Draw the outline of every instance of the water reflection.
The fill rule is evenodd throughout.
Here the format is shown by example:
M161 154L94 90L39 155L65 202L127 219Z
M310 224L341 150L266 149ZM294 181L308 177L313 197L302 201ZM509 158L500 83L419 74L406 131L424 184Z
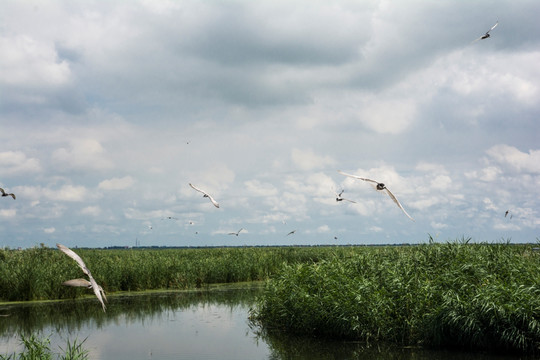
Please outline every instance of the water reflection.
M89 350L91 359L295 359L317 360L336 359L448 360L452 359L469 360L510 359L513 357L482 354L449 352L387 346L367 346L361 343L332 341L287 336L280 334L270 334L248 325L248 314L262 288L260 284L239 285L214 287L201 291L132 294L110 296L107 313L103 313L94 296L84 300L0 305L0 315L10 315L0 318L0 355L19 351L17 333L36 334L51 337L51 349L57 351L59 345L65 347L66 340L87 339L83 347Z
M22 332L26 334L33 333L51 337L51 349L58 350L58 345L65 346L66 340L87 338L84 347L90 350L91 359L218 359L226 358L261 359L268 358L268 346L259 342L247 323L248 312L261 288L260 284L213 287L199 291L137 294L128 294L121 296L110 296L107 313L103 313L95 298L73 301L49 302L18 304L0 306L0 314L9 314L9 316L0 318L0 355L20 350L15 334Z

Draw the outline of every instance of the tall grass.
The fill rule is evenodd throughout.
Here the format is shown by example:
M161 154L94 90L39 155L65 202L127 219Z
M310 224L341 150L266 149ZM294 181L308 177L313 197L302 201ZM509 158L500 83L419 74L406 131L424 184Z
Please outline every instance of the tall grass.
M60 348L61 353L53 353L50 348L50 341L48 337L40 338L33 334L26 336L19 334L23 347L23 351L19 353L14 352L14 353L4 355L0 354L0 360L50 360L54 358L60 360L83 360L88 359L88 350L84 349L82 346L86 339L81 342L77 340L71 341L67 341L66 349Z
M506 244L469 244L462 242L423 245L411 247L366 248L347 259L335 258L313 263L287 265L268 285L256 308L251 315L252 320L268 331L277 330L299 334L367 341L387 341L407 345L512 351L527 353L538 353L540 348L540 256L529 247Z
M183 289L201 287L210 284L265 280L275 273L285 264L305 262L315 262L334 254L326 248L303 248L287 247L285 248L224 248L202 249L138 249L124 250L74 249L83 259L97 281L107 292L124 291L138 291L156 289ZM25 250L0 250L0 301L17 301L72 298L90 293L85 289L64 287L60 284L66 280L84 276L74 261L55 249L37 247Z

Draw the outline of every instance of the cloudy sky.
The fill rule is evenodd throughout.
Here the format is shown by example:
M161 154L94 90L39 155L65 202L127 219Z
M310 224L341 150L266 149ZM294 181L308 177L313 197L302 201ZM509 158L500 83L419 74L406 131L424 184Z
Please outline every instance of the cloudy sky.
M273 1L16 1L0 0L0 186L18 198L0 197L0 246L23 247L60 242L69 246L176 245L372 244L427 242L429 234L441 241L472 237L476 241L536 242L540 232L540 43L538 20L540 1L509 1ZM375 192L368 183L342 176L339 170L384 182L415 221L411 221L388 196ZM208 192L221 204L219 209L188 186L190 182ZM356 203L335 202L335 190ZM489 39L474 41L498 22ZM244 227L239 236L227 235Z

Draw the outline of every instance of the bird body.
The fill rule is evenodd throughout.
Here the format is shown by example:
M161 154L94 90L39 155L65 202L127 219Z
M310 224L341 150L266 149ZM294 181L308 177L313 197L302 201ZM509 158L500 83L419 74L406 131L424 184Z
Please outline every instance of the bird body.
M77 262L78 266L82 269L83 273L87 275L89 279L87 283L85 279L81 279L67 280L64 284L68 286L76 286L85 287L93 289L94 293L102 305L103 311L105 312L106 307L104 303L103 298L106 300L105 294L102 288L97 283L91 274L90 270L86 266L84 262L80 257L80 256L66 246L56 243L58 249Z
M209 199L216 208L219 208L219 204L218 203L214 198L204 191L196 187L190 183L189 182L190 187L191 187L195 190L203 194L203 198L204 197L210 198Z
M496 24L491 27L485 34L473 41L474 42L480 40L486 39L490 37L491 36L490 33L494 28L498 26L498 22L497 20Z
M6 193L3 188L0 188L1 196L4 197L11 196L15 201L16 197L15 194L11 193Z
M344 191L342 189L340 193L335 192L336 196L336 202L347 201L352 203L356 203L357 202L346 198L343 198L342 195Z
M391 191L387 188L385 184L371 179L359 177L359 176L348 174L338 170L339 173L346 176L361 180L368 182L374 187L376 191L385 192L404 213L409 218L414 221L414 220L405 210L398 200Z

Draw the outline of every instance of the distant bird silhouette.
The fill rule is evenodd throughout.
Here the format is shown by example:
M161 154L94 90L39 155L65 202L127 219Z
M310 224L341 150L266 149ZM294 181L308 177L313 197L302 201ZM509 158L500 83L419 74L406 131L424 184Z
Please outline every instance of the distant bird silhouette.
M107 301L104 290L97 283L92 276L90 270L86 266L83 260L73 251L67 247L61 244L56 243L56 246L64 253L71 258L77 262L78 266L82 269L83 273L87 275L90 281L83 279L77 279L69 280L63 283L63 285L70 286L86 287L93 289L94 293L102 305L103 311L105 312L106 307L103 300Z
M196 187L190 183L189 182L190 187L191 187L195 190L203 194L203 198L204 197L210 198L209 199L216 208L220 208L219 207L218 201L217 203L214 198L204 191Z
M164 218L160 219L162 220L166 220L168 219L171 220L178 220L178 218L173 217L169 216Z
M513 217L513 213L512 215L509 210L508 209L505 213L505 219L507 217L509 213L510 213L510 219L514 218Z
M285 236L288 236L292 234L295 234L297 230L294 230L290 232Z
M0 196L4 197L11 196L15 201L16 197L15 194L11 193L6 193L3 188L0 188L0 192L3 194Z
M374 180L368 179L369 178L364 178L354 175L348 174L338 170L339 173L343 175L368 182L370 182L375 189L375 190L380 192L385 191L399 208L403 211L405 215L414 221L414 220L405 210L398 200L392 193L385 185L384 183L380 183Z
M234 235L239 236L239 233L243 230L245 229L242 228L236 232L232 232L227 235Z
M336 202L347 201L352 203L356 203L357 202L349 199L347 199L342 197L344 190L340 190L342 191L339 193L335 192L336 196Z
M498 26L498 20L495 25L490 28L486 33L477 39L472 42L474 42L480 40L486 39L490 37L490 34L489 34L494 28Z

